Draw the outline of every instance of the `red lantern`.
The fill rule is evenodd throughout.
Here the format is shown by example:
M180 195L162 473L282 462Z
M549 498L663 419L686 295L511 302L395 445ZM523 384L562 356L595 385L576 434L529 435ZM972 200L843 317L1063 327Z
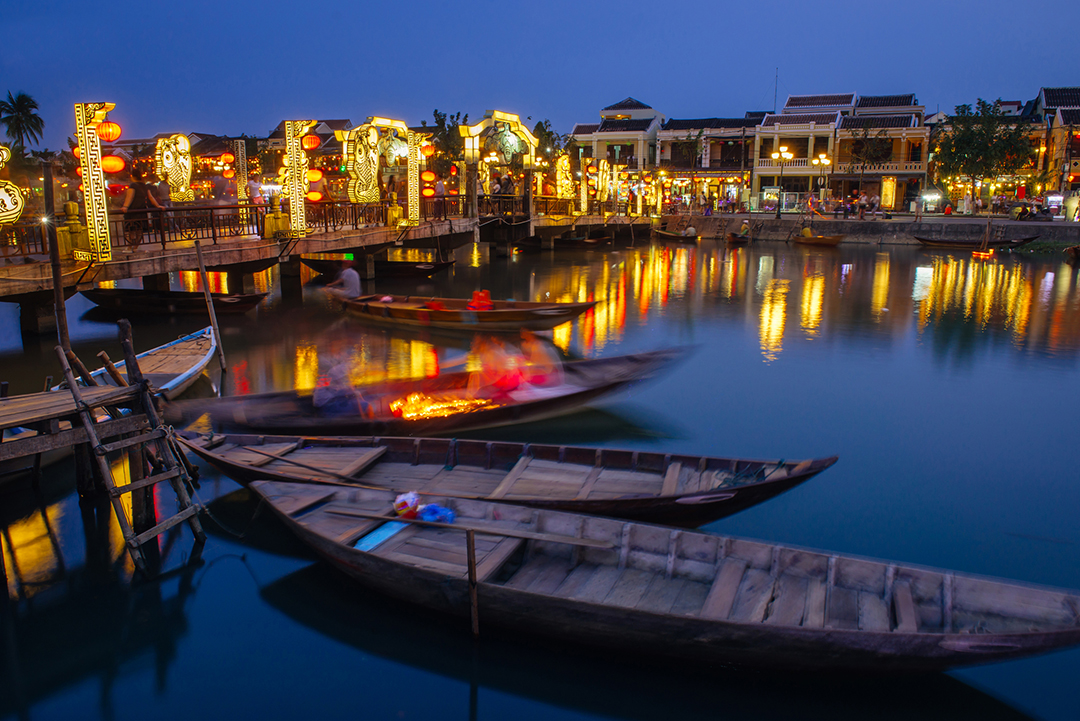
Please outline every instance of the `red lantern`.
M424 182L433 182L436 180L436 176L434 172L429 170L425 170L421 175L421 180Z
M79 146L75 146L71 151L75 158L81 158L81 151Z
M227 179L232 179L235 175L235 171L231 169L227 169L222 172L222 176Z
M108 142L112 142L118 139L121 135L121 127L116 123L109 121L105 121L97 124L97 136L102 140Z
M593 165L589 165L591 166L588 166L587 171L589 173L596 173L597 171L597 167Z
M321 140L316 134L309 134L301 137L301 144L303 149L308 150L313 150L317 148L321 145Z
M77 166L75 170L77 176L82 177L83 173L81 166Z
M421 192L422 192L423 197L433 197L435 194L435 188L423 188Z
M235 155L229 152L224 152L219 158L220 162L225 164L229 164L235 162Z
M421 148L421 154L426 158L431 157L435 153L435 149L433 145L429 144L424 144Z
M323 196L321 192L317 191L311 191L306 194L306 199L311 202L317 202L321 200Z
M314 183L320 181L324 175L322 170L318 169L311 169L306 172L306 180L310 183Z
M449 172L451 176L456 176L458 173L458 167L455 165L451 165Z
M107 173L117 173L122 171L127 166L124 160L118 156L112 155L101 157L101 161L100 165L102 170Z

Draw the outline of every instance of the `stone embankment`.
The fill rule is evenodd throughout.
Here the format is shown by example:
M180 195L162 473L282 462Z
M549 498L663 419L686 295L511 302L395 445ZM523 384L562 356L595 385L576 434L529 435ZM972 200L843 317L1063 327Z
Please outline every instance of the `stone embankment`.
M914 236L933 238L980 239L985 231L986 218L925 218L916 223L912 217L871 220L834 220L828 217L813 219L813 233L820 235L846 235L844 243L887 244L918 244ZM787 240L799 233L804 223L796 216L779 219L762 215L720 215L716 216L690 216L690 223L701 237L723 237L728 232L737 232L743 220L748 220L754 225L756 238L762 240ZM1056 245L1067 246L1080 244L1080 223L1013 221L995 217L993 224L995 228L1000 225L1007 226L1004 237L1009 239L1038 234L1040 246ZM664 216L662 227L674 229L679 221L685 222L686 216Z

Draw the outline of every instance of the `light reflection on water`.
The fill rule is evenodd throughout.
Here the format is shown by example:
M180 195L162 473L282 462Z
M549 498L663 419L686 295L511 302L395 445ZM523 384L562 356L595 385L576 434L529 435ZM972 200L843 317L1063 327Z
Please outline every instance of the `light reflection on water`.
M456 268L429 281L377 280L365 290L460 297L485 287L496 297L536 300L596 300L596 309L552 332L553 343L576 356L612 355L677 344L697 344L699 351L664 380L625 392L606 405L598 444L691 452L792 458L840 453L841 463L811 483L716 525L725 532L1080 588L1075 510L1080 504L1073 447L1080 394L1076 360L1080 345L1080 296L1072 266L1005 254L984 262L960 254L871 246L808 250L777 243L730 249L705 242L701 247L662 246L491 259L472 246L460 249ZM373 715L468 717L469 680L481 685L480 712L552 718L646 718L678 704L689 713L715 713L715 699L668 674L619 665L597 692L577 656L485 638L470 679L468 634L441 620L365 597L329 572L300 572L313 561L268 519L243 540L217 530L204 554L216 562L185 595L170 585L154 604L103 591L102 574L125 581L130 571L115 522L89 533L70 490L70 465L48 478L43 496L0 488L3 553L14 627L34 718L110 714L83 681L97 673L98 661L74 664L63 682L30 682L51 669L26 648L50 611L70 620L87 609L118 621L102 625L109 638L67 636L53 654L124 647L107 662L139 660L105 681L115 698L147 695L143 665L153 656L164 682L159 696L145 698L156 717L183 718L199 703L225 712L310 713L310 694L281 689L240 708L232 693L209 684L193 695L189 687L219 672L241 683L290 674L290 688L339 688L321 695L315 709L327 716L363 707ZM469 338L374 329L333 314L313 285L286 298L277 268L255 276L255 288L272 293L266 304L244 318L221 317L231 394L313 387L327 365L347 360L355 383L431 375L449 364L470 368ZM913 693L909 683L885 679L865 688L821 681L784 693L799 681L781 673L767 680L730 677L721 682L726 704L759 718L832 718L883 713L870 698ZM1079 651L956 674L1046 718L1071 719L1074 708L1069 682L1080 669ZM1023 717L953 677L936 677L913 695L907 712L954 718ZM51 338L18 338L9 315L0 316L0 357L14 393L40 389L43 374L56 374ZM85 361L104 348L115 358L115 329L76 297L71 303L76 350ZM568 443L587 436L577 417L482 435ZM200 317L162 323L134 318L136 345L149 348L206 324ZM204 468L203 502L234 490L235 485ZM128 607L161 632L153 644L132 633ZM215 507L238 531L248 528L254 507L239 503L234 517ZM198 274L175 274L173 288L202 289ZM106 539L104 558L93 560L87 544L94 535ZM370 621L381 627L411 626L408 633L373 634ZM576 680L551 669L563 663L582 672ZM225 290L228 277L214 273L211 288ZM388 689L415 689L407 701ZM315 276L302 266L300 281Z

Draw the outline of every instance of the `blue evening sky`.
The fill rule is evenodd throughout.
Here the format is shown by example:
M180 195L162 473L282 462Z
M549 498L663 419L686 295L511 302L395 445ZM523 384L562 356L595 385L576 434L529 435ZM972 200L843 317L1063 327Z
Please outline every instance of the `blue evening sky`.
M1064 6L1020 8L1014 1L959 2L914 0L898 3L837 1L754 3L646 0L599 2L584 0L374 3L370 2L160 2L40 0L6 3L0 45L0 93L24 91L37 99L46 127L43 145L58 150L73 131L73 103L108 100L118 105L112 115L129 139L167 132L266 135L281 119L389 116L417 125L435 109L467 112L474 121L492 108L551 121L559 132L569 132L575 122L596 122L598 109L631 95L671 117L741 116L745 111L773 109L774 69L779 68L778 105L790 94L857 92L863 94L915 93L930 112L983 98L1030 100L1041 86L1080 85L1072 60L1078 45Z

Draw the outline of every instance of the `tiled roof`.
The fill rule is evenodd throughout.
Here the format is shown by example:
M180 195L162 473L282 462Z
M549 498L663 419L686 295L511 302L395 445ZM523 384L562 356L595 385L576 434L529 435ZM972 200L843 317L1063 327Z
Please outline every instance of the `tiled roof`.
M321 120L317 122L324 124L332 130L345 130L350 128L352 124L349 119L331 119L329 120Z
M703 119L670 119L662 126L662 130L672 130L677 131L681 130L714 129L734 129L755 127L758 119L752 118L707 118Z
M1067 109L1063 108L1059 110L1061 115L1063 125L1080 125L1080 108L1069 108Z
M744 117L748 119L754 119L759 120L763 118L770 113L767 111L747 111Z
M908 107L918 104L914 93L909 94L876 96L860 96L855 107L862 108Z
M843 117L839 127L845 129L882 128L899 128L916 127L917 123L914 114L901 115L865 116Z
M805 108L850 106L854 103L855 93L846 93L844 94L833 94L789 96L786 103L785 108Z
M838 113L815 113L782 115L778 114L769 114L764 117L760 123L761 126L771 126L778 123L782 125L793 124L804 124L813 123L826 125L837 121Z
M1063 87L1061 88L1042 88L1044 107L1049 108L1059 108L1080 107L1080 87Z
M232 152L232 147L225 137L212 136L203 139L191 146L191 153L194 156L207 157L215 157L227 152Z
M596 132L599 128L601 124L582 124L576 124L571 134L574 135L587 135Z
M642 132L648 130L654 119L626 119L614 120L604 119L596 132Z
M627 97L627 98L615 104L603 108L602 111L617 110L627 110L652 109L651 106L645 104L631 97Z

